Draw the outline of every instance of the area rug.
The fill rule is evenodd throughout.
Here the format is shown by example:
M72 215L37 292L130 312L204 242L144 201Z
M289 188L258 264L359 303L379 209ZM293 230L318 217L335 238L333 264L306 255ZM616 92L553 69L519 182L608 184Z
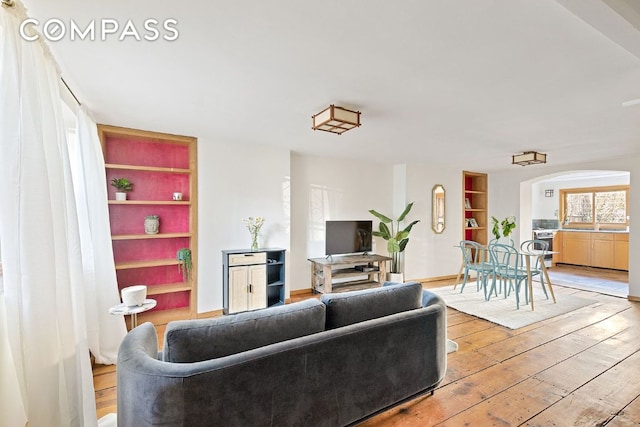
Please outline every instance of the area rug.
M484 292L476 290L476 282L468 282L464 288L464 292L460 293L460 285L454 290L452 285L444 287L428 289L443 298L447 306L457 310L501 325L511 329L516 329L547 319L570 312L582 307L595 303L596 301L591 299L564 294L560 295L556 292L557 303L554 304L550 296L548 301L539 286L534 288L534 310L532 311L530 305L524 305L524 294L521 290L521 302L520 309L516 309L515 295L513 291L506 300L503 296L493 297L487 302L484 298Z

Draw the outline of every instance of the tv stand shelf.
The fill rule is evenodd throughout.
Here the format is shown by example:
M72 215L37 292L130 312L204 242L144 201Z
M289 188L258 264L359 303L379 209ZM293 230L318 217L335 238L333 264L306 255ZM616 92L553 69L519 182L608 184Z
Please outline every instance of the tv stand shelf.
M378 286L384 281L386 274L386 261L392 260L389 256L357 254L307 259L311 262L311 284L313 292L328 293L333 291L335 287L356 284L369 283L371 287ZM342 279L350 277L359 277L360 279L335 283L333 279ZM356 269L356 266L365 266L374 270L370 271L361 271Z

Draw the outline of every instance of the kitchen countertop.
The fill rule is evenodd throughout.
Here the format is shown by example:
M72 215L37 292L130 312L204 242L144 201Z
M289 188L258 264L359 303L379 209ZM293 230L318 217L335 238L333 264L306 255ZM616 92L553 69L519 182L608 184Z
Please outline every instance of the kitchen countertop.
M565 229L560 229L556 231L571 232L588 232L607 233L624 234L630 232L627 230L598 230L598 231L591 229L571 229L563 228Z

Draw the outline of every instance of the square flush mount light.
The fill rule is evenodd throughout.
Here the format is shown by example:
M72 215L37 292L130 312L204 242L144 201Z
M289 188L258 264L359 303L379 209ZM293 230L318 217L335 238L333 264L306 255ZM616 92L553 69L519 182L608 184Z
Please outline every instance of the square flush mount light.
M512 158L512 164L522 165L523 166L535 164L539 164L546 163L546 154L539 153L534 151L528 151L521 154L513 155Z
M546 189L545 192L545 197L553 197L554 194L554 190L552 189Z
M346 109L332 104L330 106L319 113L312 116L313 123L312 128L315 130L320 130L333 133L340 134L361 125L360 120L360 112Z

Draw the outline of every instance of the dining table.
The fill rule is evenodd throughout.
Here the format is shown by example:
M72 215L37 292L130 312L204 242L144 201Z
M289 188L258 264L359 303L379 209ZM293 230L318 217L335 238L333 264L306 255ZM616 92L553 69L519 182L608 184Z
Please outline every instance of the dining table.
M531 305L531 310L534 310L533 289L531 265L532 265L532 259L538 259L544 279L547 284L554 303L556 303L556 298L553 289L551 281L548 274L547 268L544 262L544 256L550 254L557 254L557 251L541 250L527 250L515 247L515 249L520 256L524 259L527 273L527 291L529 294L529 298ZM455 281L454 288L456 287L464 269L464 259ZM483 250L486 251L490 249L483 245ZM453 245L459 248L461 245Z

